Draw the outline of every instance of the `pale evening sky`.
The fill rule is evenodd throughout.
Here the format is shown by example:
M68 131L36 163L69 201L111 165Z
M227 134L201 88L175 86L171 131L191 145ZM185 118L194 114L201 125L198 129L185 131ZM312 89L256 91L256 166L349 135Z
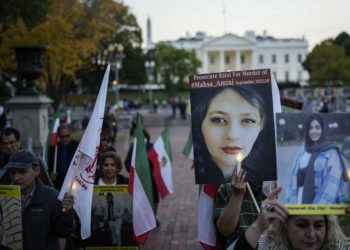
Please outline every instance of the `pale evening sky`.
M143 31L143 40L146 41L146 23L148 15L151 19L152 27L152 36L153 42L168 40L174 40L180 37L185 37L187 32L192 36L198 31L204 31L207 35L214 36L219 36L225 33L232 33L242 37L247 30L252 30L261 35L265 29L268 35L278 38L300 38L304 36L309 41L309 50L311 50L315 45L328 38L333 38L343 31L346 31L350 35L350 0L292 0L294 1L286 0L120 0L130 7ZM225 8L225 14L222 13Z

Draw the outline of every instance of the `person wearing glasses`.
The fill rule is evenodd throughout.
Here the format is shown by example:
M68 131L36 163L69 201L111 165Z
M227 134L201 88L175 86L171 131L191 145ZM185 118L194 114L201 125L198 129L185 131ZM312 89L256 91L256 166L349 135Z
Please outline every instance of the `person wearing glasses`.
M1 145L1 150L2 154L0 154L0 184L9 184L10 182L10 178L8 174L6 174L7 170L3 168L8 162L10 157L19 150L21 149L21 137L20 133L17 129L10 127L3 129L0 139Z
M71 139L71 127L67 124L63 124L59 126L57 131L59 140L57 145L49 147L48 156L48 166L50 177L54 184L56 189L60 190L64 181L67 172L70 165L72 159L78 146L78 142Z

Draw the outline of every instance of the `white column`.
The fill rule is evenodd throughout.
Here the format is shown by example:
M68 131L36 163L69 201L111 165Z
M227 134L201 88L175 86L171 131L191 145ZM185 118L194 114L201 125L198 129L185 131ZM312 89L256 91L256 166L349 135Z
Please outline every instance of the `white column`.
M220 72L226 71L225 70L225 64L224 51L222 48L220 51L220 62L219 66L220 68Z
M209 73L208 62L208 52L209 51L205 50L203 52L203 72L201 73Z
M235 70L241 70L241 60L240 55L241 55L239 50L236 50L235 65Z
M257 60L258 62L257 54L255 50L252 50L251 56L252 54L251 63L252 61L251 65L251 69L256 69L257 67Z

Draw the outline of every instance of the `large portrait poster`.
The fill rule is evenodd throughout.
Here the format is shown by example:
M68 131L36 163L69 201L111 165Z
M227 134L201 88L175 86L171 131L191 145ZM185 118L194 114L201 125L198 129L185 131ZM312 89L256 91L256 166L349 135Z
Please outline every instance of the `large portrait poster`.
M109 249L114 250L120 249L134 250L139 249L136 242L132 238L133 234L132 219L132 197L128 192L128 186L126 185L101 186L95 185L94 188L92 210L92 235L87 239L86 246L87 250Z
M22 243L22 221L21 204L20 187L13 185L0 185L0 249L6 249L19 250L23 248Z
M192 130L196 184L230 182L235 167L242 168L247 171L246 180L251 182L260 181L276 180L276 163L274 123L271 82L271 75L269 69L237 71L193 75L189 77L191 108Z
M281 113L276 115L277 137L277 161L278 183L283 188L279 198L283 203L287 205L290 214L344 214L350 191L349 187L350 145L350 114L342 113Z

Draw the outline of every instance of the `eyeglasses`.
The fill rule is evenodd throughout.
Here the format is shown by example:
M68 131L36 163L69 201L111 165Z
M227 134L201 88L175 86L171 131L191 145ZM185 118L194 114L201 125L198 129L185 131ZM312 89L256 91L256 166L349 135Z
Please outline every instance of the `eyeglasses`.
M60 138L67 138L71 136L67 134L65 135L59 135Z
M2 142L2 145L6 146L10 146L14 145L17 141L13 140L14 141L8 141Z

